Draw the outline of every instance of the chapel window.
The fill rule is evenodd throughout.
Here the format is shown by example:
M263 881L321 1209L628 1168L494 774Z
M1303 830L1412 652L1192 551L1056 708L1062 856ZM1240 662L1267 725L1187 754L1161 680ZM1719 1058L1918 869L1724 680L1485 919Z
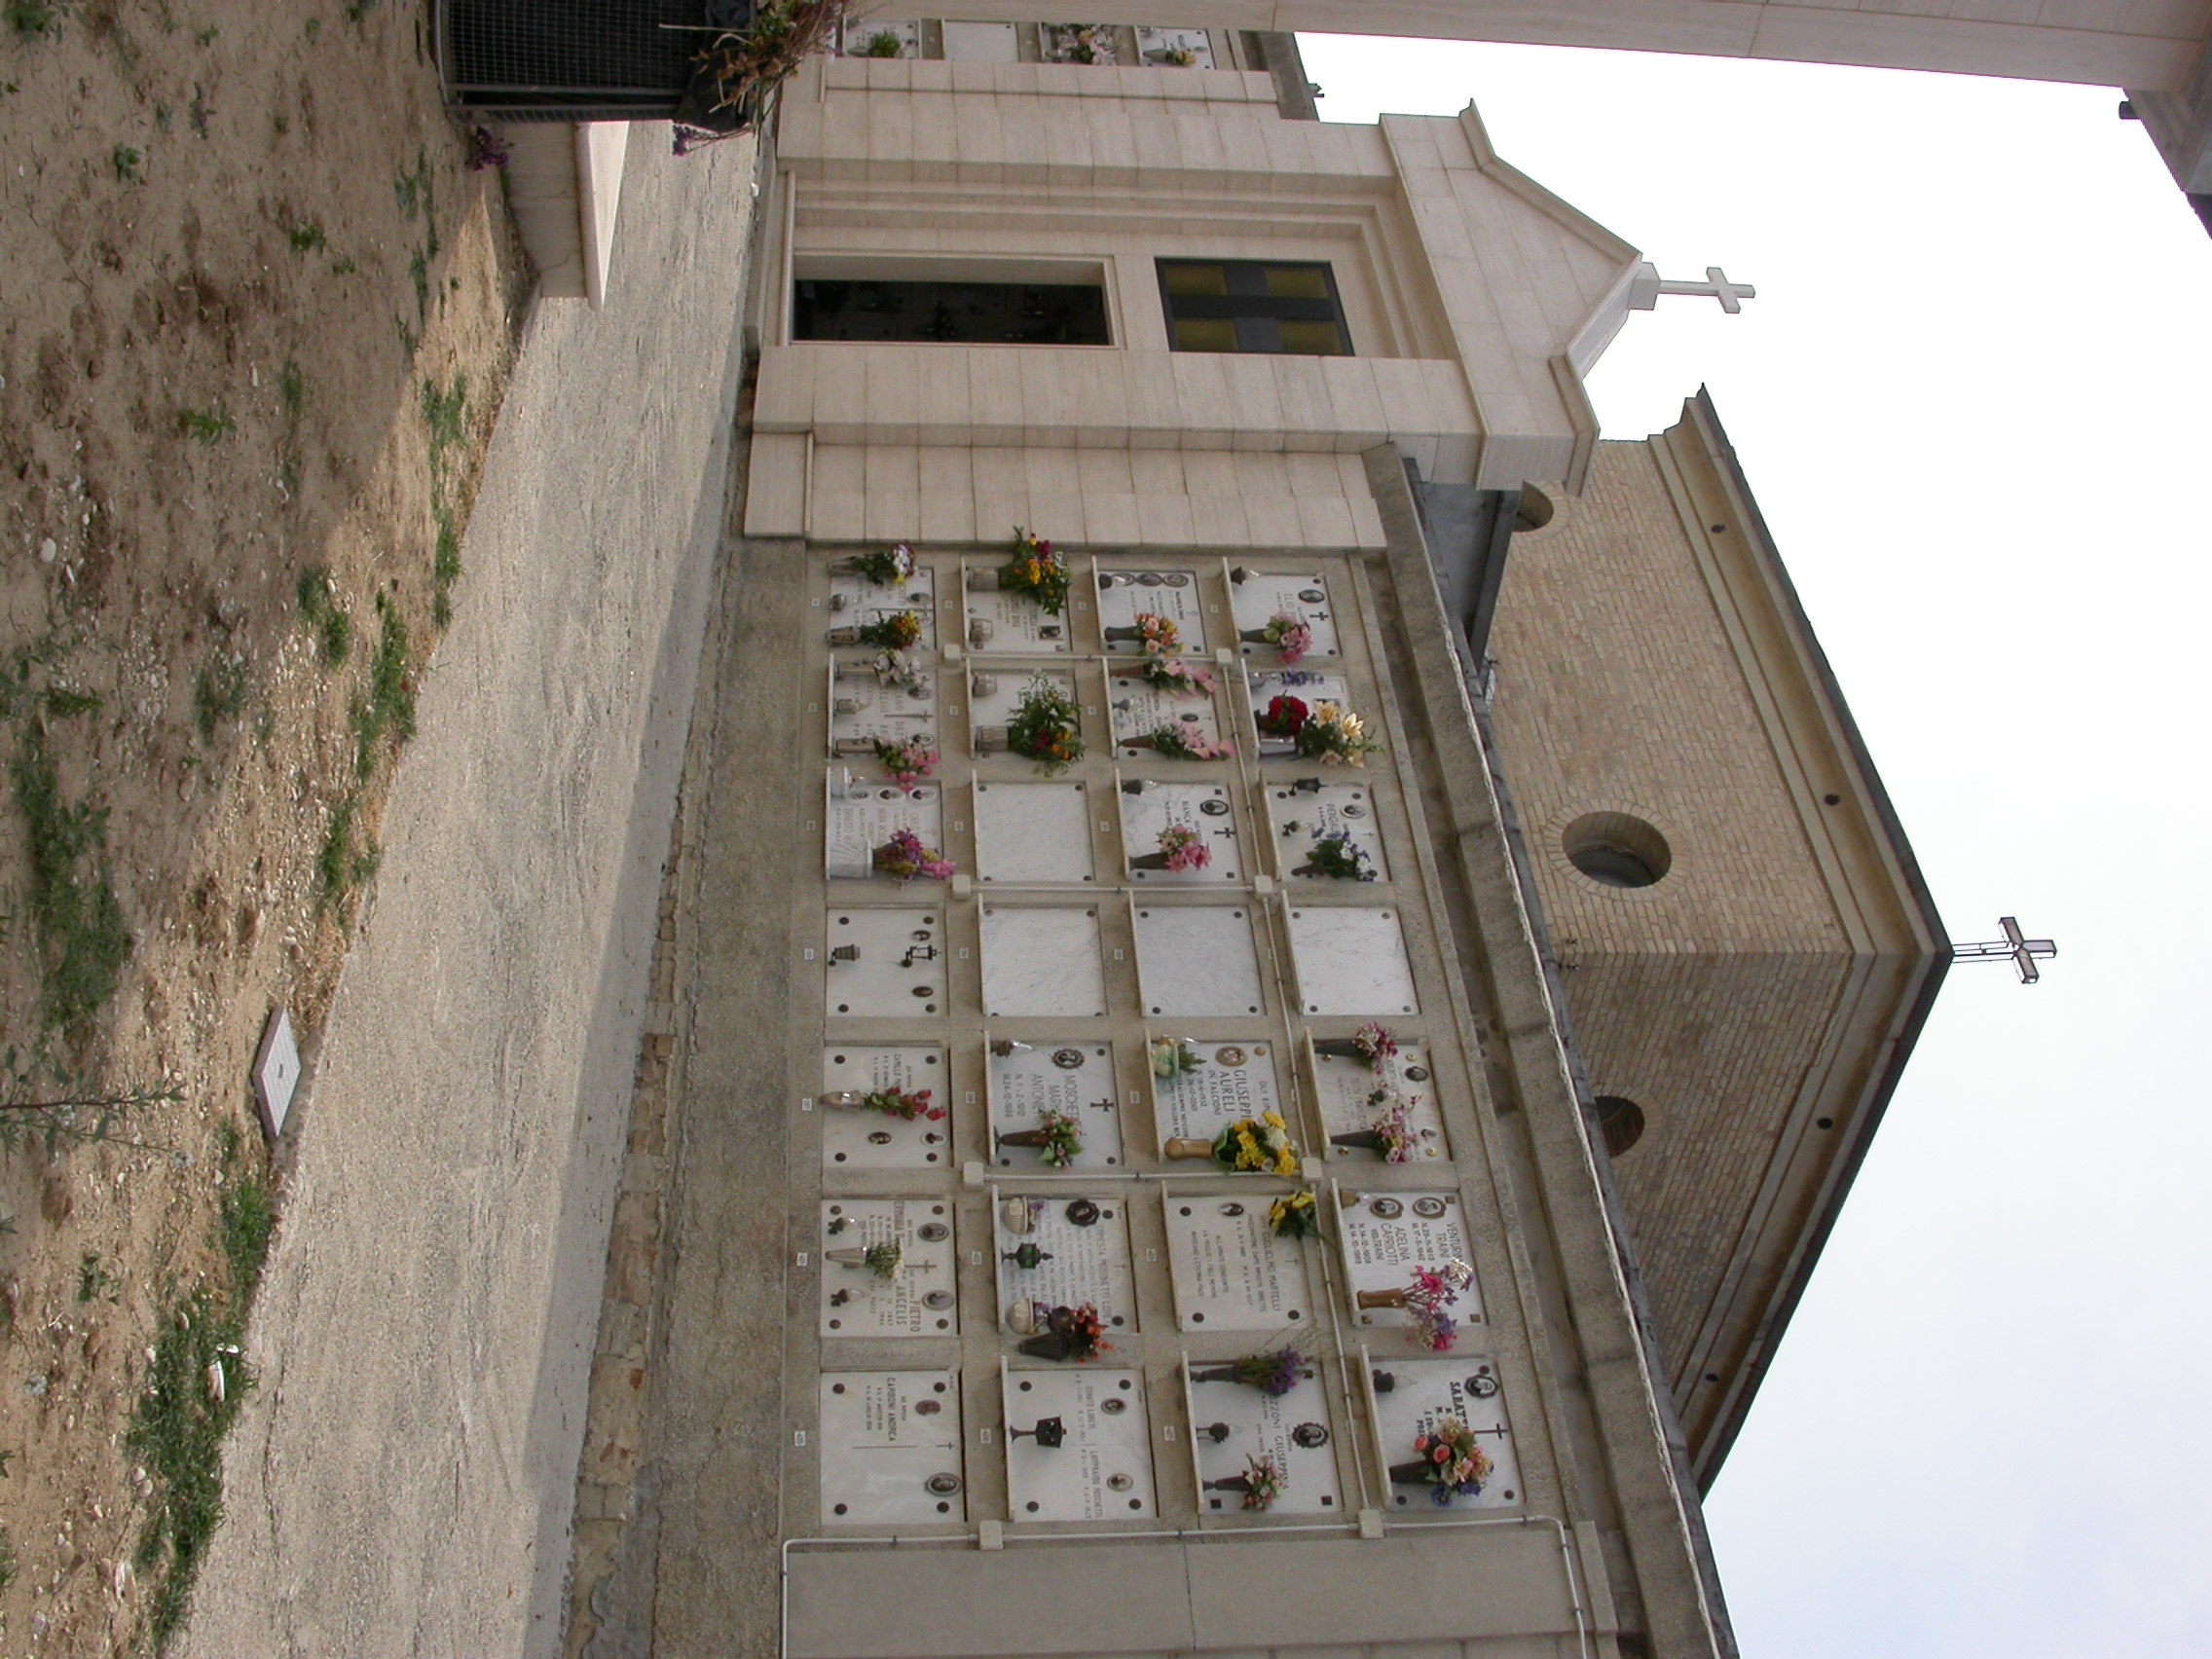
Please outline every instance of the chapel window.
M1158 270L1171 346L1176 350L1282 354L1345 355L1353 352L1332 271L1328 264L1239 261L1160 260Z
M792 336L795 340L922 344L1103 346L1110 343L1102 284L1090 283L816 278L803 277L794 282Z

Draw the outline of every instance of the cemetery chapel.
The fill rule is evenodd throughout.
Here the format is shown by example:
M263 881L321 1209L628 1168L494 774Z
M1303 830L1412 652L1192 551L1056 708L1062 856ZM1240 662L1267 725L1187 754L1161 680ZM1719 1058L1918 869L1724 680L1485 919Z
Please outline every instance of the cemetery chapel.
M762 962L687 1033L676 1249L659 1260L632 1481L653 1486L649 1537L588 1450L575 1567L570 1649L583 1653L606 1606L647 1594L657 1652L780 1651L795 1659L903 1655L1723 1656L1736 1649L1700 1514L1926 1016L1950 953L1914 858L1707 394L1655 436L1601 440L1584 380L1640 308L1758 303L1738 277L1665 280L1624 240L1497 157L1477 115L1322 124L1291 36L1195 26L866 18L787 86L763 165L739 536L706 670L699 929Z

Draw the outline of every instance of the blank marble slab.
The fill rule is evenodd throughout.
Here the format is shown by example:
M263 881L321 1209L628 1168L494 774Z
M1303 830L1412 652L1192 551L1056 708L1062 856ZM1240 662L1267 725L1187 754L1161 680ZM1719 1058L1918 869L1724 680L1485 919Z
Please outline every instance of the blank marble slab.
M1146 757L1158 753L1150 743L1139 742L1165 724L1177 727L1189 742L1217 744L1223 735L1213 697L1177 695L1152 684L1133 669L1110 674L1107 682L1108 709L1116 746L1125 757Z
M1419 1141L1419 1151L1408 1162L1429 1162L1450 1160L1450 1147L1437 1100L1430 1057L1424 1043L1400 1037L1398 1053L1386 1060L1380 1075L1362 1060L1309 1051L1325 1131L1331 1135L1366 1130L1382 1108L1370 1097L1379 1089L1386 1089L1406 1103L1408 1121ZM1381 1161L1381 1153L1331 1145L1327 1154L1332 1160L1374 1162Z
M948 1120L903 1120L873 1111L825 1107L816 1099L823 1167L844 1169L919 1169L946 1167L949 1154ZM929 1090L933 1106L948 1105L947 1076L941 1049L926 1045L894 1046L837 1045L825 1049L822 1093Z
M927 1198L845 1198L821 1203L819 1297L821 1336L853 1338L937 1336L958 1333L956 1255L950 1203ZM887 1281L866 1268L830 1262L827 1252L859 1249L896 1239L904 1259L899 1275Z
M880 622L900 612L913 613L922 628L916 650L933 654L937 648L937 609L934 572L924 568L901 587L879 586L856 574L832 573L828 625L833 629L861 626Z
M1028 1435L1009 1435L1006 1452L1010 1513L1014 1522L1139 1522L1157 1515L1150 1425L1141 1372L1087 1366L1060 1370L1015 1369L1003 1374L1004 1420L1009 1429L1033 1429L1042 1419L1058 1419L1065 1436L1061 1445L1049 1449Z
M968 649L977 655L1044 654L1070 652L1072 598L1078 586L1071 580L1071 603L1061 615L1049 615L1037 600L1021 592L997 589L995 583L996 564L964 566L965 637ZM988 579L994 584L987 588L972 585Z
M829 1372L820 1378L821 1517L830 1527L966 1521L959 1373L945 1371Z
M986 905L981 912L983 998L987 1017L1084 1017L1104 1015L1107 1009L1095 908Z
M1117 1168L1124 1161L1123 1136L1111 1045L1086 1040L1019 1042L1000 1038L987 1044L987 1087L994 1164L1003 1168L1045 1168L1039 1150L999 1144L999 1135L1039 1127L1044 1111L1054 1110L1075 1117L1081 1126L1082 1147L1069 1168Z
M1387 1502L1391 1514L1407 1519L1449 1516L1455 1511L1516 1508L1524 1501L1516 1453L1497 1363L1488 1355L1474 1354L1405 1360L1390 1357L1372 1361L1372 1371L1389 1374L1394 1386L1375 1392L1375 1425L1382 1468L1411 1462L1421 1455L1413 1449L1416 1437L1433 1432L1440 1419L1453 1416L1464 1423L1494 1467L1482 1492L1474 1496L1455 1496L1449 1506L1436 1506L1426 1484L1391 1484Z
M938 675L927 668L917 677L918 691L903 683L886 683L863 657L840 657L830 663L829 692L830 752L834 755L870 756L874 742L917 742L932 750L938 748L940 725L937 710Z
M872 852L902 830L912 831L929 851L942 848L941 788L935 784L918 784L905 789L883 781L854 776L847 768L832 768L826 783L825 818L826 872L831 879L877 879L889 882L895 878L875 876Z
M1160 835L1170 827L1195 831L1210 857L1204 868L1179 871L1129 866L1126 872L1133 883L1158 886L1201 887L1239 882L1244 878L1229 788L1218 783L1169 783L1131 780L1121 784L1118 794L1125 864L1160 852Z
M1182 1033L1161 1033L1161 1038L1187 1047L1200 1056L1201 1064L1167 1080L1150 1072L1156 1132L1161 1142L1175 1138L1210 1140L1231 1123L1282 1110L1273 1045L1267 1041L1198 1039Z
M1264 999L1247 906L1149 904L1134 906L1133 923L1143 999L1148 1014L1171 1018L1259 1014L1264 1012Z
M1267 1221L1272 1198L1169 1192L1163 1204L1178 1325L1184 1330L1277 1333L1311 1323L1314 1311L1304 1244L1299 1240L1272 1235Z
M1018 62L1018 38L1015 24L1001 22L970 22L947 20L942 24L945 58L949 60L999 63Z
M1011 1195L992 1189L998 1295L1002 1328L1014 1306L1042 1303L1049 1308L1093 1306L1110 1332L1139 1328L1125 1194L1095 1193L1086 1196L1060 1190L1050 1197ZM1010 1257L1027 1242L1051 1258L1027 1270ZM1092 1213L1089 1222L1079 1226L1070 1216Z
M1088 788L1081 781L1013 784L978 782L975 786L977 880L989 883L1077 884L1095 880Z
M949 952L941 908L900 907L833 908L827 919L826 1010L833 1017L909 1018L940 1015L947 1006L946 981Z
M1307 658L1335 656L1339 650L1338 627L1326 580L1316 571L1267 571L1250 566L1237 566L1232 571L1230 592L1233 622L1241 653L1270 662L1278 655L1273 645L1240 639L1243 633L1263 631L1277 613L1295 614L1306 622L1311 637Z
M1095 574L1101 634L1109 653L1136 655L1143 649L1139 643L1107 639L1104 630L1135 627L1138 614L1160 615L1175 626L1180 640L1172 654L1198 654L1204 650L1206 636L1203 598L1198 578L1188 571L1099 568Z
M1325 835L1343 833L1369 856L1376 879L1387 879L1389 875L1372 792L1365 784L1329 782L1313 788L1271 784L1265 791L1276 867L1285 879L1315 881L1327 888L1343 878L1298 875L1298 868L1309 860L1313 844Z
M973 669L968 676L971 729L1003 731L1014 717L1025 695L1041 683L1058 693L1072 703L1077 699L1074 674L1066 669L1032 670L1024 668L987 667ZM984 753L984 746L978 742L974 746L978 754ZM1015 757L1033 765L1024 756Z
M1411 1311L1397 1308L1358 1308L1357 1292L1406 1289L1416 1267L1439 1272L1452 1262L1472 1265L1472 1254L1457 1193L1338 1193L1339 1245L1346 1268L1346 1292L1354 1322L1362 1327L1411 1329L1415 1322ZM1481 1286L1470 1280L1447 1311L1463 1327L1482 1323Z
M1293 738L1261 734L1256 722L1276 696L1291 697L1304 704L1309 712L1324 702L1350 709L1349 683L1340 670L1300 668L1249 672L1245 679L1254 724L1252 734L1258 756L1264 759L1292 759L1315 767L1323 762L1297 756Z
M1345 1014L1382 1018L1418 1013L1418 999L1397 912L1389 907L1329 906L1309 903L1288 909L1288 926L1302 1007L1307 1014Z
M1189 1404L1194 1431L1192 1440L1201 1517L1237 1515L1249 1521L1259 1518L1243 1508L1243 1494L1234 1491L1206 1491L1206 1482L1233 1481L1247 1474L1249 1456L1271 1457L1287 1478L1266 1516L1338 1516L1345 1510L1337 1454L1337 1430L1317 1364L1312 1378L1303 1380L1286 1394L1272 1397L1239 1382L1189 1382ZM1187 1375L1206 1372L1207 1362L1186 1360ZM1218 1425L1229 1428L1225 1438L1205 1431Z

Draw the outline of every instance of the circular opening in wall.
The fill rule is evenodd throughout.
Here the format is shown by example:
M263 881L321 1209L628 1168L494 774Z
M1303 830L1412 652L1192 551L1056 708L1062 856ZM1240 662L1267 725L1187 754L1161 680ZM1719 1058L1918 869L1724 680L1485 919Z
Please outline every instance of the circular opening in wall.
M1609 1157L1618 1158L1637 1144L1645 1128L1645 1116L1640 1105L1627 1097L1601 1094L1595 1101L1601 1134Z
M1536 487L1525 483L1521 489L1514 529L1517 533L1543 529L1551 522L1555 511L1553 502L1546 493Z
M1633 815L1615 812L1586 813L1568 825L1562 839L1565 853L1577 870L1602 885L1622 889L1649 887L1663 878L1671 868L1672 855L1668 842L1656 828Z

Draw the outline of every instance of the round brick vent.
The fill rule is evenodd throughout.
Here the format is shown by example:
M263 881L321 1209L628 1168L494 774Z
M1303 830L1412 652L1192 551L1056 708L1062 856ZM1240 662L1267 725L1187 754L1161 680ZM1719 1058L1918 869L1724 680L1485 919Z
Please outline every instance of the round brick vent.
M1644 1130L1646 1119L1641 1106L1631 1099L1615 1095L1599 1095L1595 1102L1601 1133L1609 1157L1618 1158L1638 1143Z
M1671 868L1672 853L1667 840L1656 828L1641 819L1626 813L1601 812L1584 815L1568 825L1563 836L1563 849L1577 871L1604 886L1623 889L1649 887L1661 880Z

